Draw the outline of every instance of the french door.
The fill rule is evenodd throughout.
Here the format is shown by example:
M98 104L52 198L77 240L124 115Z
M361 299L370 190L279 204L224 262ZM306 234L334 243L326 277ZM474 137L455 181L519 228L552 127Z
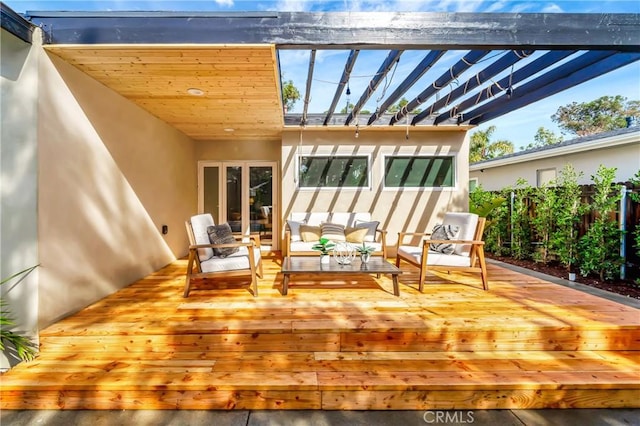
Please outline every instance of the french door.
M277 189L276 180L277 162L269 162L248 161L240 162L222 162L200 161L198 165L198 213L211 213L216 224L228 222L234 232L247 233L256 233L260 235L263 250L276 249L277 241L273 236L277 235Z

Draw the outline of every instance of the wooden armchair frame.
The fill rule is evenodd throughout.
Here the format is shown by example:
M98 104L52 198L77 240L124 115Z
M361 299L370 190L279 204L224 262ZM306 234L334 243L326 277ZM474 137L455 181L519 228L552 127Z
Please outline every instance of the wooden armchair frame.
M185 223L190 244L187 269L183 297L188 297L192 279L203 278L209 278L219 276L237 276L250 274L252 292L254 297L258 296L257 276L263 277L262 259L261 258L256 262L254 251L255 247L260 247L260 236L252 234L250 236L242 235L233 235L239 242L224 244L195 244L195 239L190 220ZM211 272L202 272L201 262L198 253L198 249L207 248L224 248L227 247L246 247L248 252L249 268L245 269L215 271ZM250 238L249 242L242 242L246 238Z
M480 272L484 291L489 289L485 257L484 254L484 243L482 237L486 221L487 220L479 216L473 240L432 240L428 238L431 234L427 233L422 233L400 232L398 236L396 262L396 266L399 267L401 260L420 268L419 291L422 292L426 278L427 270L455 271L472 272ZM458 266L448 265L428 264L429 248L431 243L436 243L471 244L469 256L470 259L469 266ZM422 251L419 262L413 257L404 255L399 249L402 244L403 239L408 236L416 237L417 236L424 238L421 243ZM461 256L459 255L450 255L453 256ZM475 265L479 262L479 266Z

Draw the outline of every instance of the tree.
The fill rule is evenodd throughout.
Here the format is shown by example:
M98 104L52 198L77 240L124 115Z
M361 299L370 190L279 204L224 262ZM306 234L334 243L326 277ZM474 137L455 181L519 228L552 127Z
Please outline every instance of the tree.
M282 87L282 93L284 109L285 113L293 109L294 105L300 98L300 93L298 89L294 85L292 80L287 80L289 81L285 81Z
M398 112L410 102L405 98L403 96L397 103L392 105L387 109L387 113L391 113L394 114ZM421 111L421 109L417 108L411 111L414 114L419 114Z
M567 163L560 173L556 183L558 188L555 221L555 229L551 237L551 245L559 259L560 263L566 267L568 272L575 272L575 266L578 260L579 224L587 207L581 203L581 188L577 181L582 177L582 172L576 171L572 164Z
M353 110L354 106L354 104L350 103L348 103L348 105L344 107L340 110L340 114L347 114ZM370 114L370 111L365 109L363 109L359 111L359 114Z
M471 135L471 140L469 160L472 163L494 158L514 152L514 146L512 142L505 140L491 141L490 139L496 128L495 126L491 126L483 131L479 130Z
M546 129L543 127L539 127L535 136L534 137L534 142L526 146L520 148L521 150L525 150L542 147L559 143L563 141L563 137L555 135L553 131Z
M562 129L571 134L579 136L584 136L627 127L626 117L631 117L640 118L640 101L632 101L626 102L627 98L620 95L614 96L603 96L593 101L582 103L573 102L565 106L561 106L551 118Z
M595 272L599 274L600 280L613 279L619 272L619 268L622 263L622 258L619 253L619 248L621 233L615 215L617 207L621 198L620 185L614 184L616 168L610 168L600 165L595 175L592 176L595 192L589 205L590 209L596 214L595 220L587 230L586 234L579 239L579 247L581 258L580 268L582 275L586 276L590 273Z

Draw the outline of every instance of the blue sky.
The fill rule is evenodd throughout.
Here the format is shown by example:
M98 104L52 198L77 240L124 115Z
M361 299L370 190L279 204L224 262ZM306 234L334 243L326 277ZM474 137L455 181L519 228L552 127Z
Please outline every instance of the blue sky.
M108 10L119 11L251 11L411 11L444 12L605 13L640 13L640 1L594 0L548 1L538 1L424 0L339 0L333 1L299 0L211 0L189 1L162 0L148 1L63 1L3 0L6 4L17 12L53 10L84 11ZM511 140L517 148L531 143L538 127L542 126L560 135L560 131L550 118L560 106L573 102L587 102L606 95L621 95L630 99L640 99L640 61L491 121L478 127L482 130L491 125L497 126L493 138ZM310 112L322 112L328 108L345 63L348 51L320 51L317 56L311 100L309 107ZM388 51L361 51L350 79L351 102L355 103L371 78L387 55ZM375 110L378 100L391 93L395 87L422 58L425 52L403 52L397 67L395 79L389 77L378 89L364 108L371 111ZM280 58L284 78L293 80L302 93L306 84L309 56L307 51L281 51ZM426 85L446 71L465 52L450 52L406 93L406 98L410 99L422 91ZM473 75L462 74L452 88L464 82ZM301 112L303 103L299 101L292 112ZM344 93L339 103L339 109L347 105ZM495 81L508 74L502 74L495 77Z

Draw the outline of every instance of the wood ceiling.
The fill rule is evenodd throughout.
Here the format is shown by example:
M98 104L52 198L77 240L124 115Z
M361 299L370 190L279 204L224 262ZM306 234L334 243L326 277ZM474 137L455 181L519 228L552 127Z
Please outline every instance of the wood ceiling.
M275 46L269 45L48 45L46 49L174 127L196 140L219 140L280 139L283 126L283 113ZM203 92L200 97L189 94L189 89L198 89Z
M547 14L335 12L327 13L279 12L214 13L210 12L27 12L24 20L0 3L1 26L29 42L35 26L43 29L45 48L191 137L200 140L278 139L287 127L312 126L344 128L357 122L360 126L395 128L412 112L411 124L432 128L445 124L471 126L481 124L636 61L640 60L640 14ZM307 112L316 50L343 49L351 52L330 108ZM302 114L283 114L277 50L309 50L310 58ZM381 65L347 117L335 113L336 102L342 94L358 51L366 49L389 49L389 56ZM425 58L413 69L370 117L357 114L403 52L409 50L425 51ZM384 110L406 93L439 59L443 51L469 51L459 62L428 78L422 89L401 111L390 114ZM188 95L189 88L203 90L202 96ZM471 78L457 81L467 71ZM548 51L536 59L530 54Z

